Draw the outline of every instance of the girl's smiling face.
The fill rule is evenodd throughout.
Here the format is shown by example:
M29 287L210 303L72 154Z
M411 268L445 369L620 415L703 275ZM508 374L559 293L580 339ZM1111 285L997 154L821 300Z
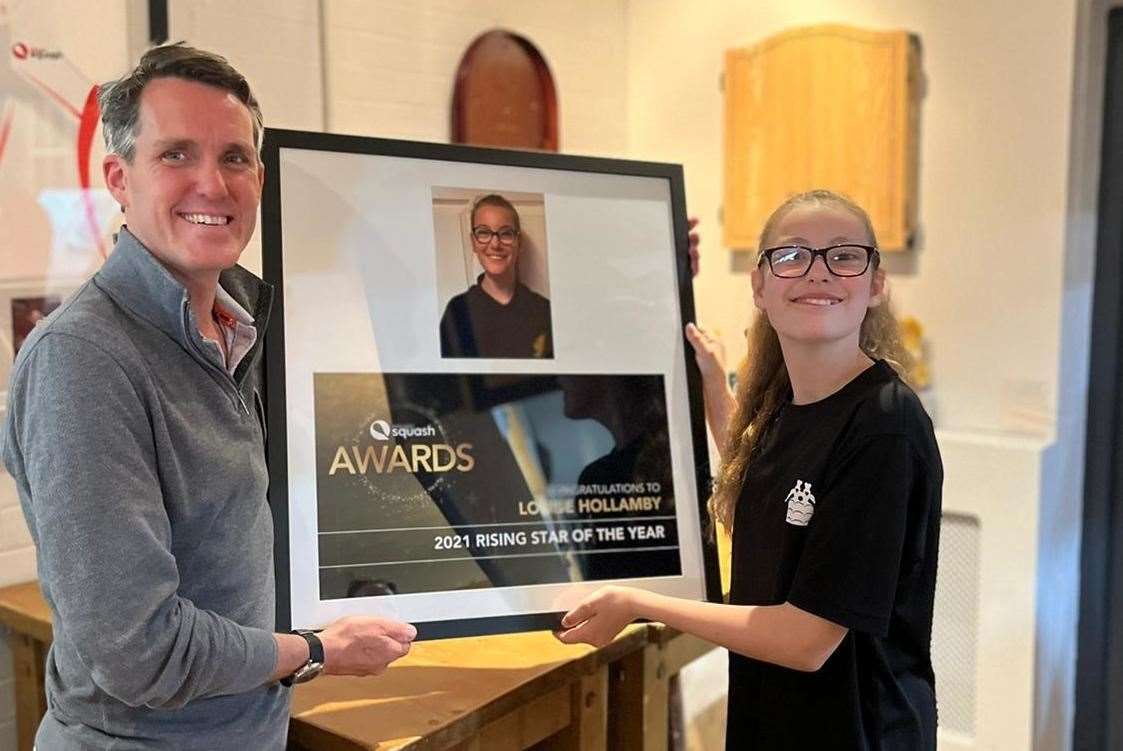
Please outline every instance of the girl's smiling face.
M780 339L807 344L832 342L852 338L857 346L859 331L867 310L883 301L885 276L883 271L874 269L872 262L866 272L856 277L839 277L829 272L822 257L816 257L807 273L799 278L781 278L773 275L764 261L751 274L754 304L765 313ZM842 207L821 204L793 208L780 218L767 240L767 247L794 245L821 248L842 243L872 244L862 219Z
M481 227L489 229L494 233L490 241L486 243L481 243L473 237L473 248L481 266L488 275L494 277L501 277L509 272L513 272L517 263L520 247L520 239L517 233L512 244L506 245L500 241L498 233L503 230L516 231L518 221L511 211L499 206L485 205L476 208L473 230Z

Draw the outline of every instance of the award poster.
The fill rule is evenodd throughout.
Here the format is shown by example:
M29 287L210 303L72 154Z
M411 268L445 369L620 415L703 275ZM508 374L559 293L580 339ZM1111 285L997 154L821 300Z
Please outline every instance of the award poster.
M272 130L266 133L262 237L266 280L276 287L266 346L268 447L277 550L278 626L316 628L347 614L376 614L414 623L424 639L556 627L561 614L593 590L611 581L696 600L719 597L716 556L704 503L709 480L699 376L682 329L693 313L680 166Z

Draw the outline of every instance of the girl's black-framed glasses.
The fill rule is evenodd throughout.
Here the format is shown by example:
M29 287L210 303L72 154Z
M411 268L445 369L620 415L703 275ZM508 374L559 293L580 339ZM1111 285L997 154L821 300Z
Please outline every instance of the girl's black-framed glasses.
M484 226L478 226L472 230L472 235L475 241L481 245L488 245L493 237L497 238L500 244L505 245L512 245L519 236L518 231L512 228L504 227L497 231Z
M876 247L851 243L844 243L821 248L814 248L798 245L787 245L768 248L761 251L758 265L766 260L773 276L784 278L797 278L806 275L810 269L816 257L822 257L828 271L835 276L844 277L854 277L863 275L878 254Z

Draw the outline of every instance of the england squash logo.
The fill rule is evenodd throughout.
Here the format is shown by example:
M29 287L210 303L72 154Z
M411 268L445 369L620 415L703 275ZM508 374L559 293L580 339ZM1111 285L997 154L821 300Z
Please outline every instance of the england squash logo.
M811 491L811 484L797 480L795 485L786 498L787 507L786 522L796 526L807 526L814 512L815 498Z

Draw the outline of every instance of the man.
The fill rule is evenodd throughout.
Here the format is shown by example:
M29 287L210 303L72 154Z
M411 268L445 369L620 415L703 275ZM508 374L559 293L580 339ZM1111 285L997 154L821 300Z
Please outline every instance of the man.
M416 631L409 625L373 618L344 618L314 636L274 633L273 531L266 496L263 415L258 391L260 350L271 297L271 288L235 264L253 232L264 174L258 154L263 118L247 83L222 57L180 45L151 49L132 73L103 87L99 96L108 155L102 165L108 189L123 208L126 224L106 265L27 338L13 367L9 408L1 439L4 462L14 476L37 551L41 584L54 618L54 637L45 677L49 708L37 734L38 749L268 749L285 745L290 691L279 684L327 673L376 674L407 651Z

